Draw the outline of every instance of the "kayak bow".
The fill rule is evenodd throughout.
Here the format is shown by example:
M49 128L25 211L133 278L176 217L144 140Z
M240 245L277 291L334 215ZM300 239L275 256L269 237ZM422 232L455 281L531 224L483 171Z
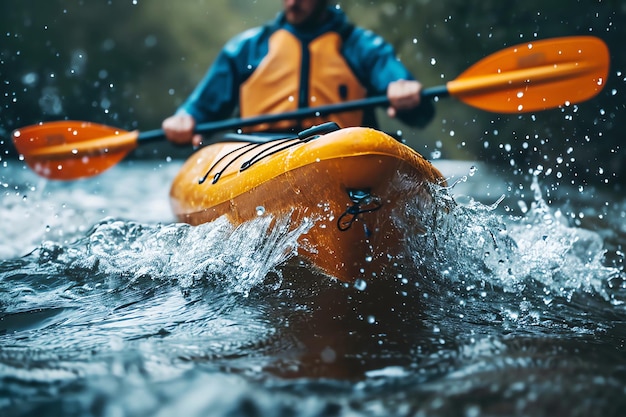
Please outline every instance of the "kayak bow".
M322 273L348 282L381 273L391 264L389 260L402 254L406 231L393 221L406 204L417 204L427 207L431 201L430 184L445 184L440 172L416 152L387 135L374 129L356 127L338 130L322 135L288 138L261 143L224 142L210 145L196 152L183 166L172 184L170 193L173 210L180 221L196 225L226 216L235 226L253 219L261 214L275 217L290 216L293 228L308 219L313 221L313 226L298 239L298 256Z

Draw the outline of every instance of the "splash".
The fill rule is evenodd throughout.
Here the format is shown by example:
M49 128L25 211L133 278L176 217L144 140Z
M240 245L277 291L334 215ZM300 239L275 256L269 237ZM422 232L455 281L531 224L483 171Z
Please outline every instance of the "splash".
M486 206L473 200L465 204L456 203L445 189L433 189L435 209L431 218L417 212L412 215L422 216L421 222L428 226L429 233L412 236L409 243L415 266L425 268L443 288L453 283L464 284L463 288L481 288L494 286L512 293L523 291L527 286L540 286L544 303L550 303L553 297L563 297L569 300L575 292L596 293L608 300L610 296L606 290L607 279L620 273L617 269L605 266L603 240L598 233L569 225L559 209L551 209L545 202L536 179L532 186L535 192L534 201L524 217L505 217L496 212L497 204Z
M128 375L138 369L143 378L174 378L188 368L187 362L207 362L218 364L221 358L244 357L264 347L275 335L274 324L265 310L268 306L249 294L258 286L281 285L280 266L295 256L298 237L312 225L306 220L294 225L289 215L278 219L264 215L236 228L224 218L198 226L182 224L153 225L108 218L95 225L84 237L70 244L46 241L30 254L21 258L0 262L0 336L3 340L0 356L0 372L5 378L44 383L66 383L86 376ZM277 278L265 285L265 280L270 275ZM237 366L232 360L228 366L232 369Z
M99 222L86 236L70 246L64 246L51 242L44 243L33 255L38 257L38 263L45 267L63 266L66 274L75 277L120 277L131 283L142 278L157 281L176 281L183 289L205 280L228 287L231 291L246 294L256 285L260 284L270 272L277 271L277 267L296 255L297 239L311 227L312 223L306 220L297 225L292 225L290 215L276 220L270 216L262 216L235 228L224 216L213 222L195 226L183 224L149 225L109 218Z

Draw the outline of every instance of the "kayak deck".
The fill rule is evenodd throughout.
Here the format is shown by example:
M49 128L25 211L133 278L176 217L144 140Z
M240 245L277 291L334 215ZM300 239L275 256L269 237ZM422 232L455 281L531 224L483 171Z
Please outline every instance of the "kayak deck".
M237 225L261 215L291 216L291 224L297 225L306 219L313 220L313 226L299 238L298 256L321 272L347 282L384 272L391 259L402 252L404 233L394 222L394 214L409 202L420 204L431 201L427 183L443 183L442 174L419 154L382 132L367 128L346 128L322 135L304 138L290 138L262 143L243 143L227 142L210 145L196 152L183 166L172 184L170 194L173 211L180 221L196 225L224 216Z

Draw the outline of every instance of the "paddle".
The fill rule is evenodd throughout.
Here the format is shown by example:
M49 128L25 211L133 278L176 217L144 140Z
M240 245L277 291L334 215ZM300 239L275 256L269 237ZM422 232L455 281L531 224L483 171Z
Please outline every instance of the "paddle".
M465 103L484 110L502 113L513 113L537 111L580 102L593 97L601 91L608 75L609 59L608 49L602 40L594 37L580 36L533 41L504 49L480 60L455 79L441 86L424 89L422 95L425 99L437 97L453 96ZM93 123L76 121L57 121L25 127L12 132L15 146L26 162L36 173L50 179L69 180L96 175L116 164L141 143L164 139L164 132L160 129L143 132L123 130ZM360 100L304 109L280 114L271 114L248 118L237 118L197 125L196 132L205 134L284 120L305 118L390 104L386 96L379 96Z

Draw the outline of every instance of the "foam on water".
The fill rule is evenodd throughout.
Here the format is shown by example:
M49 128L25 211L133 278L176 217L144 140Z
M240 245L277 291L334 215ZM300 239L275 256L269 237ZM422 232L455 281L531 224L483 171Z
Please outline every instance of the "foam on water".
M181 163L168 163L155 167L155 163L129 162L95 177L68 182L50 181L38 177L19 162L5 162L6 167L0 170L0 207L4 224L0 228L0 258L4 259L24 255L46 240L68 244L86 234L93 225L106 217L140 221L145 223L170 222L174 221L168 201L168 183L179 168Z

